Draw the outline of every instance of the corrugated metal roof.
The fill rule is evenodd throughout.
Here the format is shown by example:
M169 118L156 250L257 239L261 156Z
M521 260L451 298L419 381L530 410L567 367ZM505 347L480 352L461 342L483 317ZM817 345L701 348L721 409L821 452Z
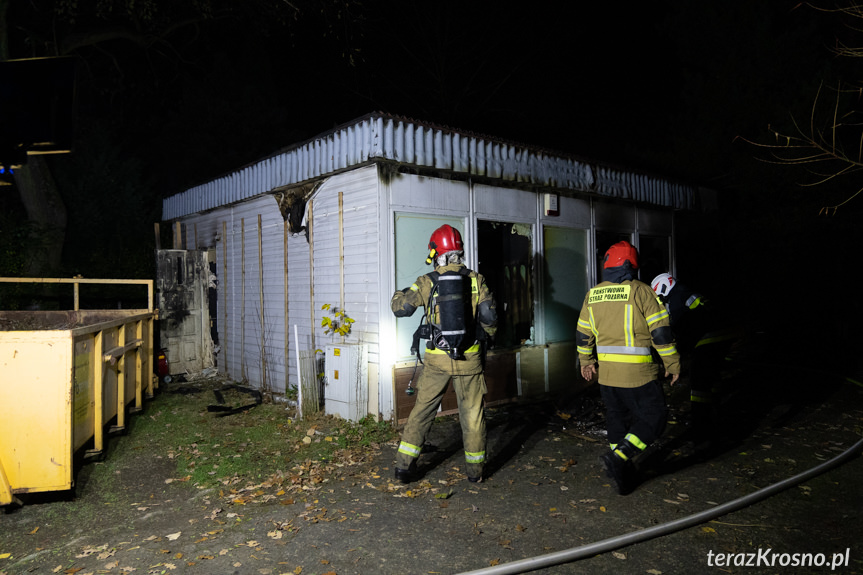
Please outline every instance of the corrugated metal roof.
M378 159L398 162L407 165L508 182L550 187L642 202L687 210L694 205L695 187L666 179L525 145L382 113L372 113L216 179L163 199L163 220L169 220L227 205Z

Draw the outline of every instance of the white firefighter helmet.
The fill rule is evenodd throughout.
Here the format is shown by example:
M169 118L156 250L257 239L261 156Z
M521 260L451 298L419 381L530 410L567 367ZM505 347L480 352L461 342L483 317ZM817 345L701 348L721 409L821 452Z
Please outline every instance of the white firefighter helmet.
M663 297L667 296L677 283L674 277L668 273L663 273L658 275L652 280L651 285L652 289L660 296Z

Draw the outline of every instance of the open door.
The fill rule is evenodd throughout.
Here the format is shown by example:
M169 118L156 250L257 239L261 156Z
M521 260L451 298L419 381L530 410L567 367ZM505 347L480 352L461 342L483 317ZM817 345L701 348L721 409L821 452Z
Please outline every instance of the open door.
M215 365L211 318L216 319L215 310L210 310L217 298L211 296L215 289L215 276L210 265L208 252L193 250L157 250L157 282L160 332L160 346L167 349L168 371L172 376L182 374L195 374Z

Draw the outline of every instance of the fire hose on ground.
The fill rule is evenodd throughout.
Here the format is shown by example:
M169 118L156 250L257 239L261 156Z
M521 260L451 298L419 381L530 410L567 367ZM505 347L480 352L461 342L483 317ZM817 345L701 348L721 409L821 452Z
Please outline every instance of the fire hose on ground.
M459 575L503 575L524 573L546 567L572 562L673 533L698 525L754 504L842 465L863 451L863 439L859 439L855 444L839 455L808 470L729 502L679 519L651 527L565 550L462 573ZM844 378L853 383L861 385L850 378Z

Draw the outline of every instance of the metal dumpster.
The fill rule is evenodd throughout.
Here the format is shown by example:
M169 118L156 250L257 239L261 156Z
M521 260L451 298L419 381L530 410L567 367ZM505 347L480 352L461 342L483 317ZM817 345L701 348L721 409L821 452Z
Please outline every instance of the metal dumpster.
M114 420L111 431L124 429L127 406L134 402L133 411L142 408L143 395L152 396L154 387L153 366L153 341L155 312L152 307L153 282L149 280L43 280L0 277L0 281L75 283L77 309L78 283L140 283L148 286L149 309L120 310L24 311L0 311L0 506L14 503L16 494L70 489L74 483L73 455L92 439L94 444L85 454L99 456L103 453L105 425Z

